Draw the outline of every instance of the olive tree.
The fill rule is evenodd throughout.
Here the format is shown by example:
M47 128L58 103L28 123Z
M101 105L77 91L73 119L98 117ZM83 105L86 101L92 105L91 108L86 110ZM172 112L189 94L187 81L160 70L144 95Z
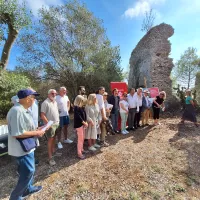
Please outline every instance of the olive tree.
M0 67L2 69L6 69L8 62L11 49L15 41L18 36L20 30L30 24L30 12L27 8L25 4L25 3L20 4L18 0L0 0L0 44L3 46L1 54Z

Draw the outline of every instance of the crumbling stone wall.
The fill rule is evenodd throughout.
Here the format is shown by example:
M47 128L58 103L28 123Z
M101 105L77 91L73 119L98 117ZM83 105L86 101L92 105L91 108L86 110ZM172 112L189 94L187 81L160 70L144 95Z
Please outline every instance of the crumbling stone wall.
M173 63L173 59L169 58L169 55L171 51L171 45L168 39L170 37L174 34L174 29L168 24L163 23L157 26L156 26L151 29L147 33L139 42L134 50L132 51L129 63L130 63L130 67L129 78L128 84L129 88L134 87L144 86L148 87L159 87L160 90L166 90L168 100L172 95L172 82L170 78L171 71L174 65Z

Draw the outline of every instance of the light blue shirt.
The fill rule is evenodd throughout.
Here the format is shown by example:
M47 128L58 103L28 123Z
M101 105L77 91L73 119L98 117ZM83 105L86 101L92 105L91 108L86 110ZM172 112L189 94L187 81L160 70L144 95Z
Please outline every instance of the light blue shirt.
M33 123L33 119L29 111L22 106L22 105L18 103L10 109L7 115L8 127L8 154L14 156L18 157L21 156L28 154L34 150L34 149L29 152L24 152L18 140L14 137L12 136L17 136L21 135L25 132L27 131L31 131L35 130L34 124Z

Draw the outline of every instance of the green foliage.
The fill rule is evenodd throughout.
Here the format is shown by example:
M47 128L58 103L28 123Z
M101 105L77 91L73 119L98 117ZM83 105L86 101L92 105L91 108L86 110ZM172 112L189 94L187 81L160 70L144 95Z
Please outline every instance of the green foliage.
M30 13L31 13L27 8L25 2L25 0L21 5L18 0L0 0L0 21L1 27L3 24L12 25L13 29L19 30L24 27L30 24L31 20L30 19ZM2 33L5 31L3 31L0 26L0 32Z
M185 85L188 89L189 88L194 84L194 80L197 72L200 70L199 63L199 59L197 55L197 51L195 48L191 47L189 47L184 53L181 57L176 64L175 71L175 75L178 81Z
M23 55L18 58L23 68L32 70L35 66L40 73L39 77L43 80L50 80L67 87L70 95L73 96L77 94L78 86L83 85L85 86L88 92L93 91L103 84L108 90L110 81L121 81L123 78L122 70L120 67L120 51L119 47L112 47L110 42L107 37L104 29L102 25L102 21L94 16L85 6L77 1L70 1L64 5L53 7L53 6L48 9L44 8L40 10L40 18L38 24L35 24L32 31L24 34L22 36L19 43Z
M185 87L181 87L178 83L177 87L173 87L173 88L176 92L176 96L179 98L181 105L182 108L185 108L185 102L186 96L185 92L186 88ZM196 98L197 100L197 94L196 90L193 90L192 92L193 100L197 107L197 103Z
M195 90L197 91L196 95L197 97L196 98L199 103L200 101L200 73L199 71L196 75L195 84Z
M12 72L2 71L0 77L0 97L1 101L0 102L0 117L5 117L8 111L11 107L12 106L11 101L11 97L15 95L16 95L17 91L18 91L21 89L26 88L30 86L29 81L29 80L26 76L16 73Z

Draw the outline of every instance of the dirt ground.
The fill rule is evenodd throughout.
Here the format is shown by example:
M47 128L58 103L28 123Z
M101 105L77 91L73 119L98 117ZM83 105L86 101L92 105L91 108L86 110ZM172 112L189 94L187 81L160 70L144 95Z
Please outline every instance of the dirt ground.
M64 155L55 158L57 165L51 168L47 163L47 143L44 137L40 140L41 145L36 151L36 157L40 162L36 168L35 185L43 185L43 191L37 194L30 196L27 200L60 200L64 199L69 200L130 200L200 200L200 128L195 128L190 122L183 125L179 124L180 118L176 117L169 117L161 120L161 125L141 128L126 135L107 136L107 140L111 146L102 148L96 152L87 154L87 159L83 160L79 160L76 156L76 137L73 131L72 127L70 127L71 138L75 141L73 144L64 144L64 148L60 150ZM14 160L9 156L0 157L0 199L7 199L17 180L16 168Z

